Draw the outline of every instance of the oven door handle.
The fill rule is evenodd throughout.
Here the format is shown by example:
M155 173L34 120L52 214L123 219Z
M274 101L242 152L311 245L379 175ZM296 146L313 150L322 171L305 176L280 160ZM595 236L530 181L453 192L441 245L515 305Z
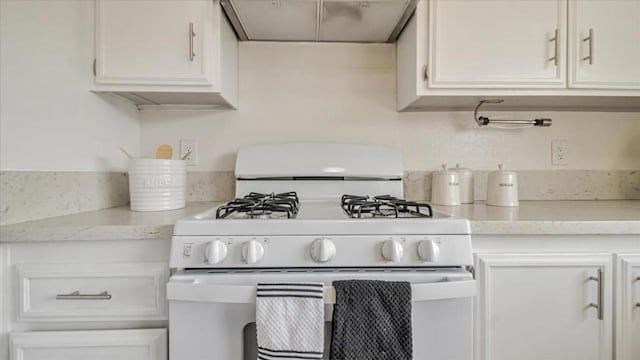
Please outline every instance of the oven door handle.
M256 286L238 285L223 285L203 284L195 281L186 283L182 282L171 282L167 284L167 298L171 301L185 301L232 304L248 304L255 303L256 293ZM472 297L476 295L477 291L475 280L466 280L462 281L453 281L430 283L420 283L412 284L412 302L416 302L438 300ZM330 286L324 286L324 298L325 304L335 304L336 296L334 287Z

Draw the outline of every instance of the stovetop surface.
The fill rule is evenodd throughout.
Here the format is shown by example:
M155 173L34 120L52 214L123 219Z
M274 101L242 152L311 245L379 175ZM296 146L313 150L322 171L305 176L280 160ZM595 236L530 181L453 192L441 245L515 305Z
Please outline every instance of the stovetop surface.
M347 220L358 221L377 220L392 221L397 219L391 216L376 216L378 217L365 216L361 218L350 216L340 205L340 199L333 199L331 200L302 200L298 206L298 210L295 216L289 217L284 213L271 214L269 217L257 215L252 219L248 213L244 212L238 212L230 214L224 218L216 218L216 210L223 205L194 216L193 220L212 220L219 221L244 219L242 220L289 220L293 221L300 220ZM434 219L452 218L451 214L433 210L432 217L417 217L402 213L398 213L398 218L408 218L419 219L427 221Z
M219 220L228 219L302 219L355 219L378 218L429 218L446 216L446 214L435 214L429 204L410 201L387 195L370 196L366 195L342 195L340 199L318 200L310 200L301 202L296 192L277 193L265 194L252 192L242 197L235 199L225 204L221 205L216 209L214 218ZM211 218L210 213L200 217L204 219Z
M178 221L174 227L174 236L219 236L314 235L429 234L470 234L470 226L468 220L455 217L449 214L432 210L428 204L419 204L382 196L377 199L373 197L356 197L356 202L364 199L364 207L353 206L345 201L345 197L309 200L299 199L290 193L285 196L271 196L264 201L253 202L255 194L246 198L241 198ZM397 205L389 206L388 201L399 201Z

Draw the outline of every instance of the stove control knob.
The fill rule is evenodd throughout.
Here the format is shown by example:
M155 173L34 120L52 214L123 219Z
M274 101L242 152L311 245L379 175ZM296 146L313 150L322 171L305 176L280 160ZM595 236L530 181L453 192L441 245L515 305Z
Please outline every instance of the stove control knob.
M325 239L318 239L312 243L311 248L311 256L314 261L320 263L325 263L333 259L336 255L336 251L335 244L331 240Z
M420 242L418 246L418 252L419 258L426 262L430 262L434 263L438 261L439 256L440 252L440 249L437 243L433 240L425 240Z
M227 247L221 240L216 240L208 243L205 249L205 260L210 264L216 264L222 262L226 258L227 254Z
M245 243L242 249L242 259L248 264L253 264L259 262L263 258L264 254L264 248L262 244L254 240L252 240L246 243Z
M404 251L403 247L401 243L395 240L386 240L382 245L382 255L384 259L390 262L396 263L401 261L402 257L403 257Z

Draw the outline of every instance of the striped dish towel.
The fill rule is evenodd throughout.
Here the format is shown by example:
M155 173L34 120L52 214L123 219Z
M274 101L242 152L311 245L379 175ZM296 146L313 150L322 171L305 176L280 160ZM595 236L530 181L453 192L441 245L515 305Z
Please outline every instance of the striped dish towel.
M269 284L258 284L256 298L256 323L259 360L322 359L324 346L324 316L323 283L271 283Z

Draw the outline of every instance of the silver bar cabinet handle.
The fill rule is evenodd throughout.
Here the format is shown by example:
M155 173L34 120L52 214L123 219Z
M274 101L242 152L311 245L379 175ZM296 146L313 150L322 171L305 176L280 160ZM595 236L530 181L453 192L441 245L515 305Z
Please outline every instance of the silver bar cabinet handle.
M555 29L554 33L554 37L549 40L549 42L554 42L554 56L548 59L549 61L553 61L556 66L559 64L559 60L558 56L559 52L559 30Z
M602 269L598 269L597 277L591 276L587 279L589 280L596 281L598 285L597 292L597 303L591 303L587 306L597 309L597 315L599 320L604 320L604 303L603 305L604 297L604 273Z
M104 291L98 294L82 294L81 295L79 291L75 291L69 294L60 294L56 295L56 300L110 300L113 296L106 291Z
M640 308L640 302L636 302L638 303L635 303L635 307L636 307ZM640 281L640 276L636 276L635 279L635 281Z
M194 31L194 23L190 22L192 23L189 23L189 57L190 61L193 61L196 55L194 49L194 36L195 38L196 34Z
M590 65L593 64L593 49L594 33L593 28L590 28L588 37L585 38L581 41L585 42L588 41L589 43L589 47L588 56L582 58L583 61L588 60Z

